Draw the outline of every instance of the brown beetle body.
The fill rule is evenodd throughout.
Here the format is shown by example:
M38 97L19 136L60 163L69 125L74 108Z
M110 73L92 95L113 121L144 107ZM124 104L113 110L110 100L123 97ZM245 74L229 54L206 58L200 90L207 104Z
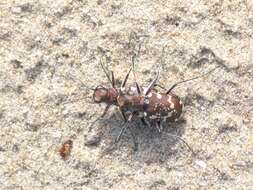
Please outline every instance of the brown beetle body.
M107 105L102 116L102 117L106 114L108 110L111 105L115 105L119 107L122 114L125 122L123 123L121 131L116 140L117 143L120 139L127 127L129 129L134 141L135 148L137 148L135 139L134 135L129 127L128 123L132 121L133 116L137 116L140 117L143 123L147 125L146 120L147 119L153 123L160 132L162 128L162 122L173 122L177 120L180 116L183 108L183 104L179 98L179 97L170 92L179 84L199 78L204 76L214 71L217 67L205 74L186 80L181 81L174 84L167 91L163 93L158 92L155 88L155 85L165 89L159 85L157 85L157 81L159 76L159 72L149 85L146 87L140 87L136 81L136 78L134 72L135 85L128 88L125 87L129 75L133 67L129 70L122 83L120 88L115 88L115 81L113 71L111 79L102 64L101 65L106 75L112 86L113 87L107 88L102 86L98 86L94 91L93 98L95 103L106 103ZM170 135L179 139L183 142L191 149L185 141L179 137L175 135Z
M124 95L118 96L117 101L118 101L118 105L124 109L124 110L132 112L137 112L138 116L147 118L154 121L168 121L172 122L178 119L180 116L182 112L183 104L181 100L175 95L174 94L170 94L160 93L155 91L151 91L147 96L131 95Z
M182 112L183 104L182 102L176 95L172 94L158 93L150 92L148 95L148 101L146 101L144 108L144 115L151 119L167 121L173 122L179 118Z
M168 121L172 122L178 119L182 112L183 105L179 98L175 95L171 93L159 93L154 87L156 83L158 76L152 81L148 87L139 87L136 82L134 87L133 85L126 88L125 85L131 70L130 69L125 78L120 88L115 87L114 77L112 73L112 87L108 88L101 86L95 88L93 96L94 102L99 103L106 103L107 106L102 116L104 116L108 110L111 105L115 105L119 107L124 118L126 121L126 114L134 114L143 119L141 120L147 119L159 123L162 121ZM142 122L145 123L145 121Z
M108 88L101 86L99 86L95 88L93 95L93 99L95 103L103 103L107 104L105 111L102 116L104 116L111 105L115 105L116 106L121 107L119 104L118 99L122 96L126 95L133 98L133 99L137 99L136 101L132 101L131 99L130 106L130 107L138 104L138 97L139 98L137 90L135 86L131 86L128 88ZM123 115L131 110L131 108L126 108L126 105L125 107L121 109ZM155 93L158 91L154 89L153 88L152 92ZM144 88L140 88L145 90L146 88L145 86Z

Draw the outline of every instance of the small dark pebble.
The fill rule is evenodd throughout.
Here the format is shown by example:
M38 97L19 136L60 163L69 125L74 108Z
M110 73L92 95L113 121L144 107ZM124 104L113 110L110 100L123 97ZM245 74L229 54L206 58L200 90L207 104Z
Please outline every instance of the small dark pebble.
M2 147L0 145L0 152L2 152L7 151Z
M100 141L100 136L96 134L91 134L93 135L88 135L86 138L86 140L85 145L89 146L93 146L97 145Z

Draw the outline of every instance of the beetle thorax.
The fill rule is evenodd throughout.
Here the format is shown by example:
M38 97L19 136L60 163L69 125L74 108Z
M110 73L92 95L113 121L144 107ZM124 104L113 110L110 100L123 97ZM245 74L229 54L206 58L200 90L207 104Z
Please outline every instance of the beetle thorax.
M141 97L137 95L133 96L129 95L121 95L117 97L117 101L119 106L122 107L140 107L141 105L141 99L142 99Z

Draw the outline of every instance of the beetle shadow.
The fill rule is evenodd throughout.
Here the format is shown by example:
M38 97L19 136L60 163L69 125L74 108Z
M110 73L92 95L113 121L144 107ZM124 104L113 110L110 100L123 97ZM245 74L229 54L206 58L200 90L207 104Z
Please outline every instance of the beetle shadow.
M159 132L154 126L146 126L141 122L139 118L134 118L132 122L129 124L135 137L136 141L138 145L138 149L134 152L134 145L132 137L129 130L126 130L121 139L119 143L115 143L115 140L119 134L121 130L120 126L124 123L122 118L121 118L120 114L114 113L108 117L104 118L98 122L99 127L98 132L101 136L103 142L102 152L101 156L108 155L121 154L121 151L128 152L128 156L134 157L134 160L147 163L163 162L167 160L173 158L188 155L188 157L191 153L186 145L179 139L185 133L186 122L182 117L178 122L172 123L165 123L163 131ZM170 135L175 135L179 137L178 139Z

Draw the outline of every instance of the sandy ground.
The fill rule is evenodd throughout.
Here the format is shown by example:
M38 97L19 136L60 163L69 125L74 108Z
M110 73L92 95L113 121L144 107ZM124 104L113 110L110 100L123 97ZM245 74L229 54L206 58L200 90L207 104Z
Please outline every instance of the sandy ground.
M105 0L24 0L20 1L10 0L0 0L0 163L0 189L76 189L169 189L173 190L184 189L253 189L253 61L253 0L248 0L201 0L182 1L176 0L125 1ZM105 106L92 103L92 93L89 89L101 84L109 86L107 79L99 63L101 59L109 70L113 70L119 83L131 65L131 56L135 53L139 54L136 64L136 71L140 84L147 85L153 78L158 70L162 71L158 82L167 87L171 86L174 82L200 75L217 66L221 66L207 77L180 85L174 91L185 103L184 113L179 122L171 124L160 134L154 130L143 126L138 119L131 123L140 148L135 153L129 132L125 133L120 143L116 146L113 141L119 133L122 120L117 108L111 108L105 118L91 126L93 121L102 114ZM69 156L64 159L60 156L58 150L62 143L69 139L73 141L73 147ZM177 139L170 138L169 133L176 134L183 138L198 155L192 156L187 148ZM86 146L86 140L94 135L100 136L100 143L95 146ZM129 85L134 80L131 75Z

